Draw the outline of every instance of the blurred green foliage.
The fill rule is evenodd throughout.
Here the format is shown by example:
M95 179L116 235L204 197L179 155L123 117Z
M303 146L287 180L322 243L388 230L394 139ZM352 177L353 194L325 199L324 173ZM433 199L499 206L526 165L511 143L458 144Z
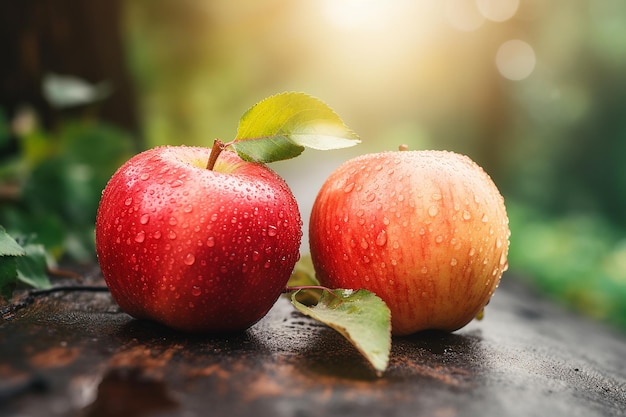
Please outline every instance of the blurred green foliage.
M113 126L93 120L74 120L65 122L57 131L49 132L34 128L21 133L18 138L18 151L5 157L0 172L0 184L5 192L0 203L0 222L12 236L26 236L33 243L42 244L55 259L65 256L77 262L95 261L94 225L96 213L101 193L113 172L133 154L133 141L127 133Z

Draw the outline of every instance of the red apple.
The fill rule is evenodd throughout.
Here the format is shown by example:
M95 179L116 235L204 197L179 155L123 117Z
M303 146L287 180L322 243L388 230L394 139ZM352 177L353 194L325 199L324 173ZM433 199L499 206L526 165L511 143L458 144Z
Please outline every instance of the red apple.
M302 223L296 201L286 183L265 165L243 161L236 153L226 150L220 154L212 170L206 168L211 149L181 146L155 148L136 155L114 174L103 192L96 220L96 242L98 258L104 277L113 297L122 309L136 318L154 320L175 329L192 332L238 331L249 327L265 315L284 289L299 255Z
M506 269L510 232L503 198L490 177L468 157L446 151L405 151L363 155L346 162L333 172L323 185L313 205L309 232L311 256L318 278L322 285L332 288L367 289L381 297L391 309L393 335L405 335L427 329L453 331L462 327L479 314L488 302Z

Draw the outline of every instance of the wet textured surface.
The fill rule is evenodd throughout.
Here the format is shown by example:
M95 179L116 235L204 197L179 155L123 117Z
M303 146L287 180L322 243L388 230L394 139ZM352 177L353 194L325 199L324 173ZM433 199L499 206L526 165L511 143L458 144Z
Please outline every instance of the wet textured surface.
M269 315L245 333L216 336L192 336L174 332L152 323L137 321L120 312L107 293L63 293L38 298L18 310L5 309L0 326L0 416L202 416L206 415L251 416L506 416L626 416L626 337L565 311L537 296L507 274L486 312L486 318L452 334L426 333L394 339L390 367L379 379L354 349L332 330L298 314L285 298L281 298Z

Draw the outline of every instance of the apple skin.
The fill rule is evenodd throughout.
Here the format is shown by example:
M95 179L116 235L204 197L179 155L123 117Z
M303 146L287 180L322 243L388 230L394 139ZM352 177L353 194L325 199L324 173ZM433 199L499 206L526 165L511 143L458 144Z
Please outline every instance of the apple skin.
M309 235L312 260L320 283L329 288L366 289L380 296L391 310L393 335L406 335L429 329L453 331L464 326L480 313L490 299L508 265L507 259L510 232L503 198L490 177L468 157L445 151L399 151L364 155L345 162L332 173L322 186L312 208Z
M152 320L178 330L189 332L227 332L245 330L266 314L284 289L299 255L302 232L302 224L296 200L285 182L265 165L243 161L233 151L225 150L220 154L213 170L205 169L211 149L206 148L178 146L155 148L136 155L123 165L112 177L103 192L96 219L96 248L102 273L114 299L124 311L136 318Z

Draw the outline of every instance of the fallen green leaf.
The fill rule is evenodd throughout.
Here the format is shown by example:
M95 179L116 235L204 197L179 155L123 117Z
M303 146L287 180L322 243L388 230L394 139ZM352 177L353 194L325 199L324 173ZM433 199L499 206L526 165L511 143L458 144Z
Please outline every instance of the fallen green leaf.
M379 376L384 372L388 365L391 347L391 313L385 302L373 293L366 290L355 291L351 290L337 289L323 292L317 305L309 307L297 301L299 290L292 294L292 303L300 312L325 324L339 332L359 350L371 364Z
M353 146L360 143L358 135L348 128L334 111L326 104L318 99L303 93L289 92L272 96L256 104L245 113L240 120L235 140L230 144L244 160L266 163L292 158L299 155L306 147L321 150L338 149Z

